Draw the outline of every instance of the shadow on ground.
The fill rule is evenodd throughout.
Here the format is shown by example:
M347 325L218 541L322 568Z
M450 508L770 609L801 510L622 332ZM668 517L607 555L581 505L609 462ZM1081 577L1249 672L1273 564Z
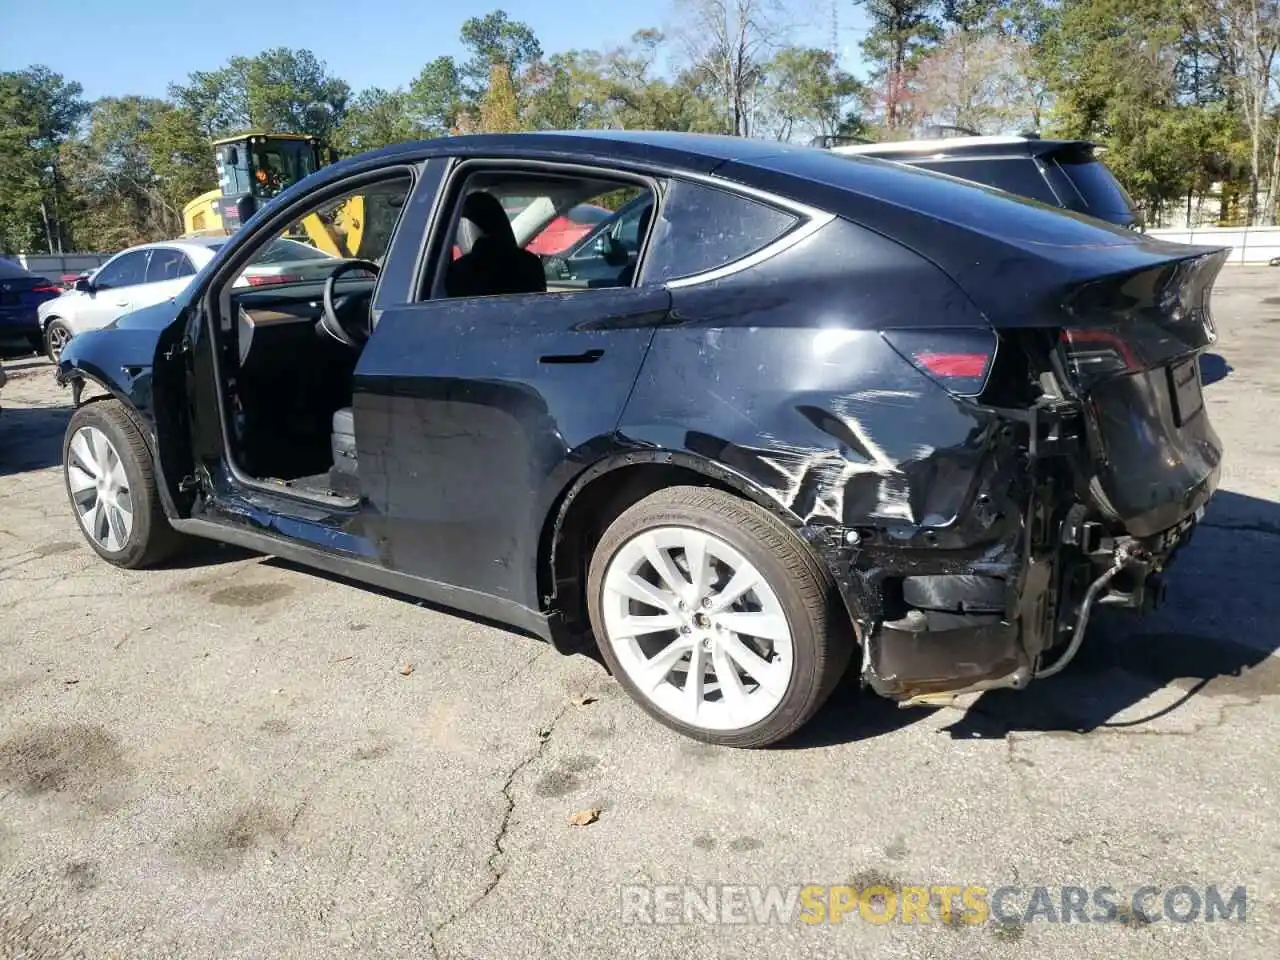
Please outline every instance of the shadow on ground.
M64 431L73 412L69 396L67 406L49 407L28 407L8 406L4 405L4 391L0 389L0 477L13 475L60 465Z

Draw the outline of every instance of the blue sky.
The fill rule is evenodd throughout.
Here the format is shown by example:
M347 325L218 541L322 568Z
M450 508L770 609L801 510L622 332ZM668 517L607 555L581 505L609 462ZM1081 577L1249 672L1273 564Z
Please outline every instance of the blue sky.
M634 31L646 27L666 28L677 22L671 0L456 0L229 0L60 0L52 7L30 0L0 0L0 71L42 63L83 85L87 98L132 93L163 96L169 82L183 80L191 71L216 69L234 55L250 55L273 45L310 49L355 89L406 85L426 62L441 54L459 54L458 30L463 20L501 7L513 18L532 25L546 52L588 47L598 48L623 45ZM799 24L794 40L824 47L830 44L831 0L795 0L791 6L809 21ZM851 0L839 0L845 68L858 68L857 46L864 21Z

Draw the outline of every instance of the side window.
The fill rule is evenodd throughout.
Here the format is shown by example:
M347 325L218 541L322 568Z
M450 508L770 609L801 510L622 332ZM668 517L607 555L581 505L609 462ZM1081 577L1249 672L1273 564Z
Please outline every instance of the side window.
M367 260L382 265L401 211L412 187L412 179L406 174L369 184L312 207L288 225L282 233L264 242L233 284L239 287L323 282L341 261L353 259ZM369 278L358 269L345 275L349 279Z
M177 279L195 274L195 269L188 256L179 250L164 248L154 248L147 269L146 282L151 283Z
M105 265L94 278L94 287L101 289L112 289L145 283L149 249L124 253Z
M787 233L799 221L796 215L730 192L685 181L673 180L654 230L645 277L646 283L661 283L706 272L733 263L761 249Z
M436 269L430 274L434 296L475 297L550 292L564 293L604 287L633 286L653 207L654 195L651 187L613 179L617 175L583 176L496 170L470 174L455 193L445 243L437 245ZM585 206L596 208L597 226L575 223L571 215Z

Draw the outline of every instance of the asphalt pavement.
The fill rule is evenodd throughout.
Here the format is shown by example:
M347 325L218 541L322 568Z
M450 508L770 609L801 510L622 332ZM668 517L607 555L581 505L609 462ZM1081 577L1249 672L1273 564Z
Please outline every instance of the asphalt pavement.
M57 468L70 396L53 385L50 364L35 357L6 358L0 417L0 958L663 958L1250 957L1280 956L1280 658L1280 269L1227 268L1213 301L1222 339L1203 363L1210 413L1228 448L1222 489L1170 576L1168 605L1145 619L1100 615L1076 665L1024 693L988 693L959 708L904 711L845 686L793 744L757 753L710 748L679 737L647 718L592 659L562 657L539 642L275 560L212 545L177 568L131 573L101 563L81 540ZM923 888L924 912L902 909Z

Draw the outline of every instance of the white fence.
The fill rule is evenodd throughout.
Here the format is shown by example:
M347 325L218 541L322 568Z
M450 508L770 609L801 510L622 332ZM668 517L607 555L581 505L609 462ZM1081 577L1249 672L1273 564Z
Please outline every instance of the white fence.
M1174 242L1213 246L1230 246L1232 250L1228 262L1235 264L1266 264L1273 258L1280 257L1280 227L1227 228L1217 227L1205 227L1193 229L1153 229L1146 232L1148 236Z

